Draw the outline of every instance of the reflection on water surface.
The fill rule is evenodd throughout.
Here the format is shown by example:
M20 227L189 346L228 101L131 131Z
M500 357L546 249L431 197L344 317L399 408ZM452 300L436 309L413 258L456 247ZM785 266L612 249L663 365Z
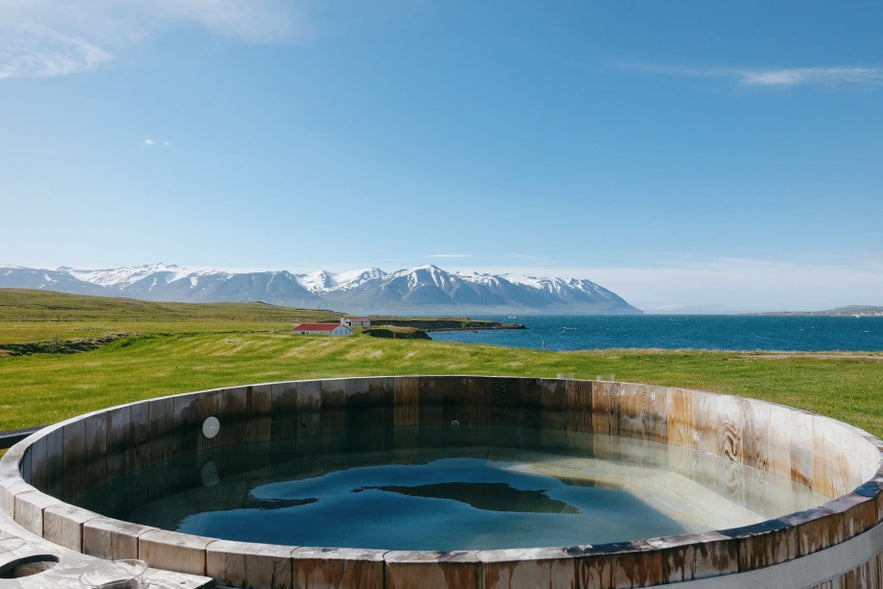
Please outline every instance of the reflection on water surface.
M564 502L555 500L548 497L545 490L521 490L504 483L478 483L449 482L442 483L412 486L399 486L389 485L377 487L364 487L352 490L359 493L365 490L377 490L402 494L407 496L446 499L460 502L477 509L492 511L507 511L529 513L580 513L579 509Z
M290 545L415 550L487 549L598 544L740 526L821 504L826 499L783 477L695 452L652 442L570 431L464 426L456 428L406 428L350 430L340 434L304 436L299 439L230 447L181 456L157 466L113 481L78 502L82 506L109 516L171 530L219 538Z

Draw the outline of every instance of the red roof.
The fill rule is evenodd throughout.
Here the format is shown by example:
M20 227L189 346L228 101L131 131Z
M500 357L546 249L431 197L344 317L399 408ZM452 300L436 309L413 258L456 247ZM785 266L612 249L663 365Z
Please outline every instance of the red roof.
M332 331L337 328L340 327L340 323L305 323L296 325L292 328L296 331Z

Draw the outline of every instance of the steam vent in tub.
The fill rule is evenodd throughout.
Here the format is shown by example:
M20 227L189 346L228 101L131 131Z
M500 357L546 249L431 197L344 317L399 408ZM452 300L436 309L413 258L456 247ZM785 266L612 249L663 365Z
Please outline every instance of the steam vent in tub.
M583 380L464 376L409 376L315 380L253 385L170 396L102 410L47 427L11 448L0 462L0 587L77 587L75 573L98 559L147 561L150 587L430 589L682 587L686 588L841 587L883 588L883 443L867 433L827 417L751 399L663 386Z

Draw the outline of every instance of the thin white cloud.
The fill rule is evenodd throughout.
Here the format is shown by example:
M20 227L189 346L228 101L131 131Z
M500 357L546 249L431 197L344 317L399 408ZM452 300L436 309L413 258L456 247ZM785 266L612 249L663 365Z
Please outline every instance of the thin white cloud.
M86 38L75 35L68 34L53 27L31 22L13 23L0 21L0 79L16 77L47 77L65 75L91 69L112 59L112 55L108 50Z
M474 256L471 254L444 253L440 254L428 254L426 257L436 259L458 259L471 258Z
M144 144L148 146L152 146L156 144L156 140L148 138L144 139Z
M51 77L88 71L109 63L128 49L152 39L164 31L185 26L198 26L216 35L251 44L275 44L307 39L310 35L309 24L299 2L284 0L152 0L148 2L131 2L124 0L85 0L74 2L58 2L54 0L4 0L0 5L0 79L20 77Z
M730 79L742 86L759 87L828 86L878 84L883 82L883 67L859 66L849 65L825 67L775 68L701 68L654 64L646 64L626 62L615 62L613 66L626 70L653 74L697 78L719 78Z
M838 67L815 67L769 70L756 72L748 71L740 72L740 83L752 86L786 86L809 85L833 85L878 83L883 81L883 68L862 67L854 66L842 66Z

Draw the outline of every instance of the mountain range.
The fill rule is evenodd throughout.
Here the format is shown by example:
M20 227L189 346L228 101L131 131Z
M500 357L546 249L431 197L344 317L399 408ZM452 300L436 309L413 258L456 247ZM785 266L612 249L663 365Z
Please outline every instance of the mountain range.
M104 296L117 296L154 301L195 302L239 302L260 301L271 304L305 308L332 309L361 314L401 314L424 315L542 313L597 314L634 314L642 312L616 294L586 279L533 277L520 275L448 272L432 264L388 273L378 268L335 273L324 271L302 274L279 271L232 272L215 269L189 269L172 265L156 264L111 269L89 270L62 267L55 270L0 266L0 288L25 288Z

